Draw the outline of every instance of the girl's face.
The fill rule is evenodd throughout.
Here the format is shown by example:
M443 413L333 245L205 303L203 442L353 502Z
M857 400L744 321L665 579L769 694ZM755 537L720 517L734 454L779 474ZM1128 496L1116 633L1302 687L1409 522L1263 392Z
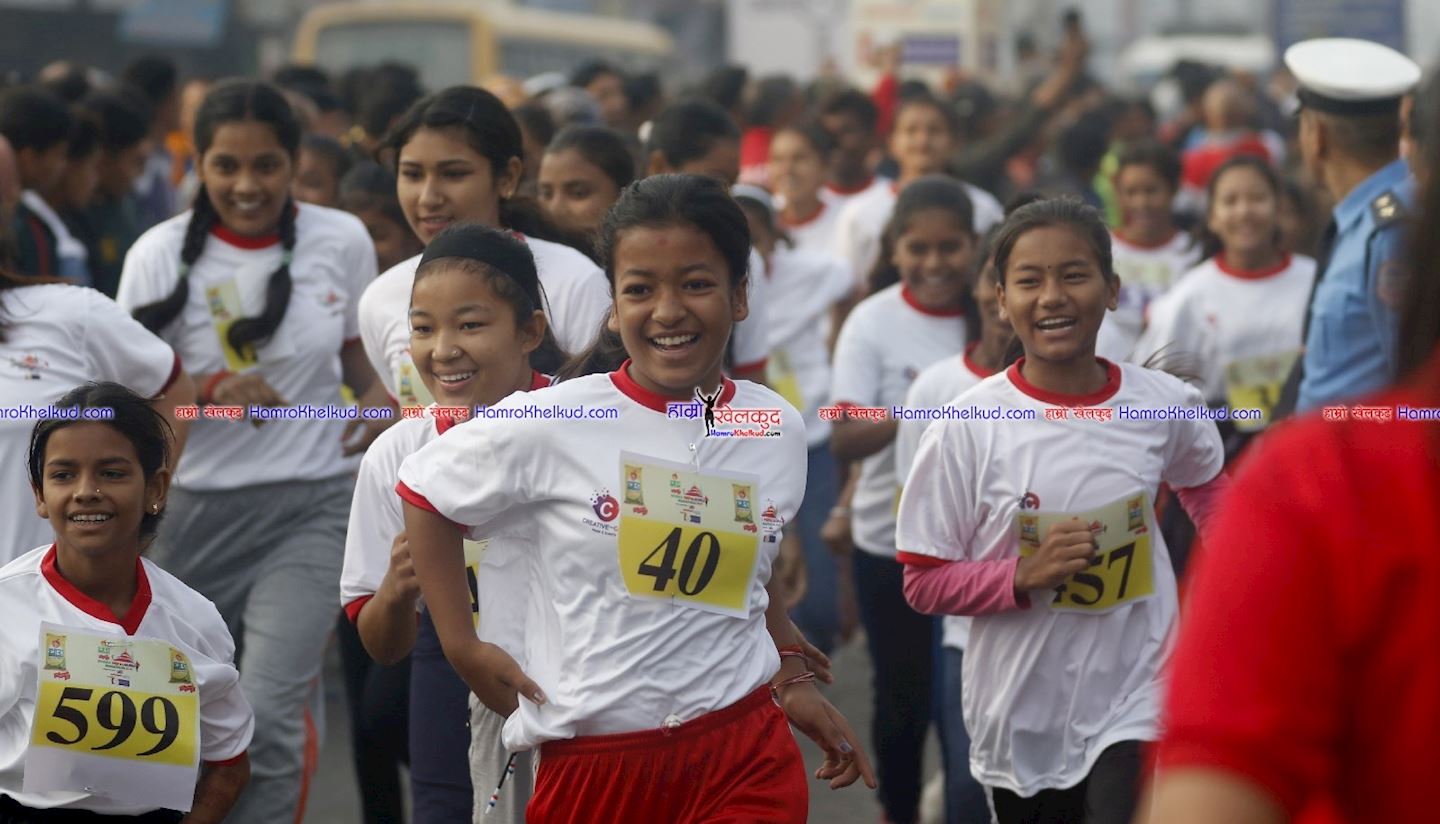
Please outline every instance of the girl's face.
M237 121L223 124L216 129L209 149L201 156L198 176L206 188L211 203L225 227L238 235L250 237L262 236L276 231L289 196L295 169L294 157L280 144L273 126L255 121Z
M423 250L423 246L408 226L397 223L381 209L366 209L355 214L366 227L376 251L378 271L383 273L392 267L418 254Z
M690 160L677 167L671 167L659 152L653 153L649 174L669 173L692 174L707 177L717 180L729 187L734 185L739 176L740 166L740 151L738 139L716 139L709 150L704 156Z
M697 386L708 393L719 383L724 355L733 324L744 319L749 312L744 288L732 289L732 275L725 260L708 234L687 223L655 227L634 227L621 232L614 251L615 297L609 321L610 330L619 334L632 361L630 375L640 386L664 396L690 398Z
M295 178L292 188L292 195L298 201L338 209L339 193L339 181L334 164L331 159L313 151L302 148L299 154Z
M541 161L538 180L539 198L542 206L553 220L562 227L574 231L590 233L598 230L606 212L619 196L619 191L613 180L598 167L586 160L578 151L568 149L557 152L545 153Z
M1119 284L1117 278L1107 280L1089 243L1077 230L1065 225L1037 227L1020 236L1012 248L1007 267L997 288L1001 319L1008 321L1023 344L1027 358L1055 363L1080 363L1093 360L1096 338L1107 309L1116 309Z
M769 163L769 179L774 192L792 203L814 201L825 182L826 166L822 157L812 144L800 133L792 131L782 131L772 139Z
M1131 164L1121 168L1115 178L1116 193L1124 216L1124 226L1134 234L1158 234L1172 228L1171 206L1175 193L1164 178L1151 166L1140 164Z
M989 342L1008 344L1014 333L1009 322L1001 316L1000 303L995 285L999 280L993 276L993 263L987 263L985 269L976 280L972 294L978 310L982 338Z
M147 482L134 444L120 432L107 423L79 423L54 430L45 446L41 488L35 492L36 513L51 522L59 546L95 559L116 552L138 552L141 519L154 506L163 504L169 481L169 471L162 467Z
M954 147L954 137L945 118L934 107L927 105L911 105L903 108L896 119L889 142L889 148L899 167L902 178L910 178L942 171L946 162Z
M1262 174L1258 170L1242 167L1226 170L1215 183L1215 192L1209 207L1208 227L1220 240L1227 253L1252 253L1275 247L1279 207L1276 193Z
M485 276L462 267L440 265L437 271L428 271L414 283L410 308L411 356L425 385L440 406L473 406L494 404L513 392L530 374L528 356L542 341L546 319L538 310L527 323L517 325L513 305L496 294Z
M938 310L954 309L960 305L975 244L974 234L947 210L931 209L912 214L895 241L892 262L899 272L900 279L914 300L927 308Z
M452 223L470 222L498 227L500 200L513 196L520 179L523 163L519 157L511 157L500 175L493 174L491 160L478 152L465 140L461 126L441 129L421 128L399 149L397 195L403 211L414 233L425 244Z

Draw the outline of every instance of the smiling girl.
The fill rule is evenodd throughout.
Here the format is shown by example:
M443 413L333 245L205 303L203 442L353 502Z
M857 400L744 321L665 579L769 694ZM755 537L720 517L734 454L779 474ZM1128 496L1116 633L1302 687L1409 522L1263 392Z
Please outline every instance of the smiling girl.
M523 169L523 146L520 128L502 102L491 93L475 87L456 86L421 99L399 120L385 140L396 153L399 201L413 232L426 245L452 223L476 223L510 230L524 239L534 256L547 303L544 309L561 350L578 352L592 341L610 300L599 268L578 250L546 238L560 237L531 200L515 197ZM361 334L373 366L402 405L425 405L429 400L408 351L410 343L408 305L419 255L382 274L366 289L360 304ZM559 364L536 364L548 372Z
M1264 420L1235 420L1221 427L1223 432L1253 433L1264 427L1302 345L1304 318L1317 271L1314 259L1284 251L1280 244L1279 217L1281 190L1279 179L1265 160L1242 155L1223 164L1210 180L1207 251L1211 257L1185 277L1173 291L1151 305L1149 324L1135 350L1137 360L1164 351L1197 358L1201 390L1208 404L1241 409L1259 408L1264 414Z
M433 406L425 417L403 420L380 437L365 455L353 499L340 598L373 659L391 665L417 649L410 690L411 776L416 821L451 821L468 816L468 810L447 808L444 791L435 799L433 787L464 783L463 766L474 741L470 786L492 789L507 764L499 730L504 720L480 705L466 730L468 688L444 660L429 613L416 620L419 593L404 532L402 501L394 492L403 460L459 422ZM545 324L542 294L532 256L526 245L498 229L465 223L445 230L428 246L417 269L411 300L412 356L439 408L492 406L510 394L548 386L550 380L530 367L532 352L556 347ZM486 605L482 637L515 651L521 646L514 626L524 606L513 601L520 593L486 588L483 599L478 587L497 579L490 559L506 556L487 532L490 549L482 553L474 542L467 542L466 566L477 582L471 594L471 610L479 623L481 602ZM522 821L531 770L528 756L517 765L517 774L497 808L498 821ZM461 373L472 376L458 381L448 378Z
M72 390L56 402L57 408L93 413L109 410L108 420L50 418L33 427L28 462L35 512L51 523L54 539L0 568L0 726L0 821L22 823L59 821L218 824L232 808L251 771L246 753L256 719L239 685L231 633L212 603L141 555L160 524L170 486L168 451L173 435L148 400L115 383L91 383ZM96 661L97 644L122 648L136 666L116 677L111 656ZM87 760L108 762L103 771L85 773ZM43 746L32 742L47 728ZM97 759L96 750L108 750L109 758ZM195 756L177 755L190 747Z
M1117 824L1133 820L1141 765L1140 742L1157 738L1160 674L1177 611L1175 575L1151 505L1161 481L1171 484L1203 530L1219 491L1223 454L1216 426L1207 419L1132 419L1125 410L1199 406L1200 392L1163 372L1096 359L1094 346L1105 312L1116 304L1119 283L1112 266L1108 233L1097 211L1073 199L1056 199L1022 206L1007 219L994 245L1000 312L1023 346L1024 357L952 401L959 407L1001 408L1000 420L938 420L924 432L901 498L896 536L909 605L925 614L974 616L964 661L963 700L972 774L989 789L998 822Z
M962 183L934 175L915 181L902 191L882 245L888 258L876 265L876 280L887 284L854 308L841 328L835 348L830 395L834 406L890 407L902 403L912 380L928 365L962 353L975 311L967 312L969 275L976 244L972 207ZM874 666L873 727L879 765L881 803L891 821L911 822L918 811L922 750L929 724L933 621L908 609L902 590L902 566L894 561L896 480L893 443L898 422L893 418L878 422L846 417L832 425L831 448L841 461L858 462L858 474L847 507L837 508L830 517L849 521L855 549L853 560L856 594Z
M595 126L571 126L560 132L545 149L538 173L539 199L551 219L567 230L593 237L598 233L605 213L636 176L636 160L624 135L611 129Z
M834 256L839 254L836 242L836 230L841 207L823 196L829 160L834 149L834 139L817 124L798 124L778 129L771 142L769 160L769 180L779 206L777 217L796 247L814 253Z
M355 304L376 269L373 248L360 221L340 211L295 202L289 197L301 133L283 94L263 82L231 81L217 85L207 96L195 119L200 185L192 210L154 227L142 236L126 257L117 301L174 348L194 376L201 403L245 407L339 404L342 380L366 408L389 405L359 343ZM153 552L158 564L212 599L240 638L242 683L260 719L252 752L254 777L231 816L237 822L289 820L303 807L306 747L317 735L309 702L318 698L322 663L335 618L335 598L352 483L346 456L360 452L384 428L381 421L297 419L263 425L202 417L193 423L170 496L170 515ZM364 433L346 444L357 426Z
M815 688L798 635L767 587L783 527L794 516L804 490L805 445L798 411L765 387L723 378L721 366L733 323L746 316L745 281L750 242L744 214L717 181L691 175L660 175L630 186L607 218L601 244L616 298L609 320L632 357L615 372L575 378L543 391L551 403L617 410L618 417L570 419L560 425L529 417L476 418L422 448L401 466L399 489L417 578L452 663L483 702L506 718L504 741L512 749L542 748L536 791L527 811L528 821L805 821L808 806L803 764L786 719L821 745L827 759L816 775L840 788L869 773L868 763L844 720ZM523 651L516 657L475 637L463 572L462 536L499 519L525 530L526 539L497 548L529 572L510 586L528 586ZM703 420L669 412L673 403L695 412L697 394L719 396L720 408L779 410L778 438L707 437ZM514 395L496 408L516 406Z

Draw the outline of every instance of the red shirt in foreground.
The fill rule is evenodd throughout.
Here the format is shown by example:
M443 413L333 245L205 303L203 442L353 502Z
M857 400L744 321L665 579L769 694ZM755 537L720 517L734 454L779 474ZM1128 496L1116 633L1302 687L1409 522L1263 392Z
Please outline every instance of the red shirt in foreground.
M1440 436L1440 423L1346 421L1328 422L1313 418L1279 428L1252 446L1191 578L1170 685L1165 736L1159 748L1159 768L1204 767L1227 770L1266 788L1293 816L1331 797L1342 816L1352 822L1418 821L1434 815L1436 746L1440 739ZM1426 370L1429 383L1395 391L1370 402L1382 406L1440 407L1440 361Z

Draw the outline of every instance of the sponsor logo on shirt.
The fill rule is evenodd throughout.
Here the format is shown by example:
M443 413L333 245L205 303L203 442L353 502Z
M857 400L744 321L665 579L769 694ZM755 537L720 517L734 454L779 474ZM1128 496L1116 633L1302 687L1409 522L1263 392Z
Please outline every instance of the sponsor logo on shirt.
M29 380L41 380L40 370L49 367L48 361L43 360L33 353L28 353L23 357L19 358L13 357L8 358L10 364L22 373L22 379Z
M597 491L589 500L590 506L599 520L582 517L582 523L588 527L594 533L612 538L618 534L618 525L614 523L620 513L620 504L608 491L603 489Z
M1027 491L1019 500L1019 507L1023 510L1032 510L1040 508L1040 500L1038 496L1031 491Z
M765 507L761 513L761 527L763 535L763 541L767 543L776 543L778 531L785 525L785 519L779 515L773 501L767 498Z

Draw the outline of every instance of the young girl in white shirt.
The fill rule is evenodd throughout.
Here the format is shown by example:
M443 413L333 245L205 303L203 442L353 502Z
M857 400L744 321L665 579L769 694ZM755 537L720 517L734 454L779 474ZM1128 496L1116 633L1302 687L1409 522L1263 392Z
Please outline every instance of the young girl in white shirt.
M1097 211L1074 199L1054 199L1025 205L1008 217L994 245L1001 316L1010 322L1026 354L1005 371L984 380L952 402L960 408L999 409L999 417L936 421L924 432L899 505L897 540L908 602L921 613L974 616L964 660L963 697L972 773L989 791L998 822L1118 824L1134 819L1143 741L1156 740L1161 672L1177 610L1175 577L1151 504L1162 480L1180 491L1180 500L1203 527L1224 482L1217 482L1223 458L1219 434L1209 419L1154 415L1154 410L1203 406L1201 393L1165 373L1095 358L1095 341L1106 311L1116 304L1119 283L1111 262L1109 235Z
M32 490L29 505L52 525L52 539L0 568L0 765L0 821L18 823L60 821L219 824L232 809L251 772L246 752L256 723L233 662L235 642L213 604L141 555L162 520L170 487L169 449L174 436L147 399L115 383L88 383L70 391L54 404L73 413L107 412L107 417L52 417L33 427L27 464Z
M427 247L417 271L410 305L411 355L437 404L387 430L365 454L352 503L340 597L368 652L380 664L394 664L409 655L417 640L417 625L434 638L433 623L428 613L415 620L419 594L404 530L402 501L395 493L400 465L410 455L470 415L454 416L452 412L492 406L510 394L548 386L549 378L531 369L531 356L539 349L556 349L540 308L544 303L533 258L526 245L498 229L465 223L445 230ZM420 784L439 781L471 752L471 784L478 813L507 765L506 752L500 740L501 717L478 704L472 717L467 708L469 689L443 660L413 669L410 692L410 724L416 747L424 747L425 755L412 761L412 773L440 762L449 762L441 775L420 775ZM484 639L517 651L524 638L513 629L523 608L523 588L494 589L491 558L507 556L493 545L504 538L485 538L488 545L467 541L467 575L471 585L471 607ZM531 782L531 763L527 753L516 765L516 774L492 815L498 822L522 822Z
M615 412L555 422L504 414L463 423L417 452L401 467L399 492L406 500L406 531L418 579L450 659L483 702L506 717L505 744L515 749L542 748L536 792L526 814L530 822L756 820L802 822L807 814L804 768L785 719L821 744L827 760L816 774L838 788L869 774L868 764L844 718L816 691L799 640L780 603L765 594L776 547L803 494L804 439L796 410L768 388L723 378L721 366L732 325L746 312L744 281L750 242L744 215L717 181L692 175L658 175L629 187L607 218L601 245L617 299L610 320L632 357L616 372L575 378L542 392L550 403ZM518 659L474 636L463 574L462 535L483 533L498 519L524 539L505 544L527 570L528 595L523 655ZM731 436L708 435L696 398L719 396L715 419ZM737 423L732 415L762 409L762 424ZM735 433L765 427L782 436L751 438ZM501 413L520 404L513 395L495 408Z
M361 222L345 212L294 202L289 195L301 131L282 93L267 84L233 80L213 87L197 113L195 130L201 186L191 210L147 231L126 255L117 302L173 347L195 377L202 405L237 409L242 420L203 415L193 423L170 496L171 514L154 547L155 561L214 601L240 640L242 682L259 718L252 756L256 774L230 817L235 822L266 822L294 818L303 805L305 781L314 764L305 754L318 735L321 667L337 614L335 596L353 480L346 456L362 451L388 422L382 418L322 419L314 410L340 406L342 381L366 409L390 404L357 339L356 303L375 270L374 250ZM262 420L268 409L304 404L313 409L283 420Z

